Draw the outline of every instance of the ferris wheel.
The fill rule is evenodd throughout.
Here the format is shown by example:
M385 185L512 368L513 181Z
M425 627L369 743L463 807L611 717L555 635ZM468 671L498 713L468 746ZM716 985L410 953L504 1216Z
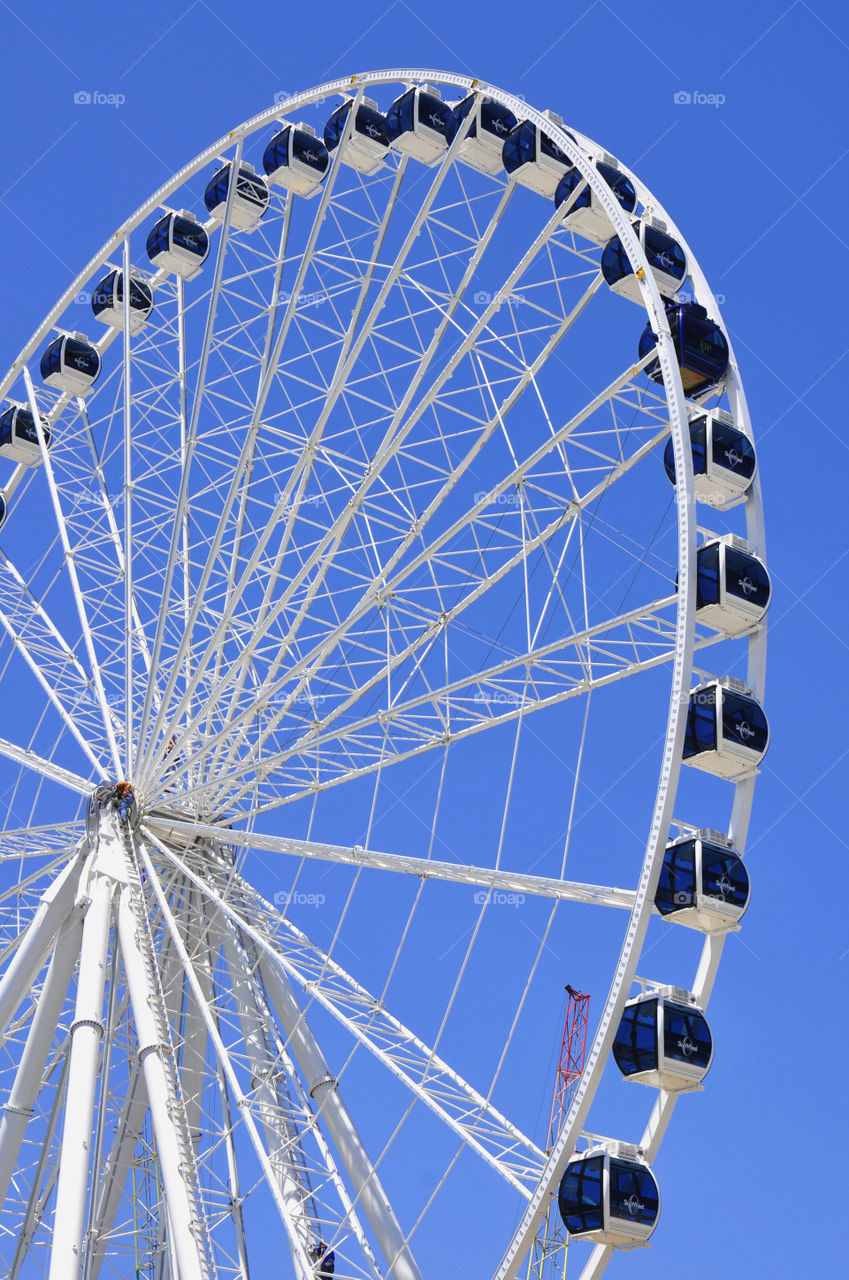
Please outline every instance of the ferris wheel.
M8 1277L205 1279L276 1274L309 1280L527 1275L533 1244L554 1201L569 1233L576 1273L599 1277L616 1251L645 1243L659 1219L657 1153L680 1094L699 1086L715 1050L705 1014L725 940L749 901L744 849L755 778L769 735L762 707L768 579L754 442L737 366L713 296L683 235L637 177L585 135L489 84L437 71L397 69L337 80L275 104L210 146L144 203L82 271L13 363L0 388L0 615L4 698L0 1017L0 1258ZM544 1151L537 1123L551 1068L540 1027L569 977L606 994L581 1081L555 1144ZM616 1071L635 1082L633 1127L613 1138L595 1136ZM675 937L658 973L637 975L649 927Z

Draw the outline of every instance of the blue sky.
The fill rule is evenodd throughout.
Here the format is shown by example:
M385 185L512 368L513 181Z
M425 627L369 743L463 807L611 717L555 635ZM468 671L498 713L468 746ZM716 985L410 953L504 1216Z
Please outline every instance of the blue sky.
M2 358L8 363L79 268L152 190L216 137L282 95L346 73L395 66L430 66L485 78L561 115L634 168L678 220L718 297L737 352L753 419L765 496L769 566L774 582L767 689L772 744L758 786L748 852L756 893L741 936L729 940L712 1008L714 1031L726 1046L702 1094L681 1105L661 1157L664 1217L650 1251L619 1259L609 1275L659 1276L684 1268L689 1278L805 1275L815 1253L821 1274L837 1274L846 1252L822 1208L841 1203L827 1149L845 1129L845 984L849 978L849 932L846 927L845 743L841 729L846 676L847 458L846 408L847 178L846 84L849 79L849 17L838 3L748 4L719 0L708 6L537 3L533 6L392 3L360 7L328 0L319 7L150 0L144 6L23 4L0 3L4 167L0 202L3 254ZM486 1231L487 1204L465 1205L457 1228ZM78 101L86 93L112 101Z

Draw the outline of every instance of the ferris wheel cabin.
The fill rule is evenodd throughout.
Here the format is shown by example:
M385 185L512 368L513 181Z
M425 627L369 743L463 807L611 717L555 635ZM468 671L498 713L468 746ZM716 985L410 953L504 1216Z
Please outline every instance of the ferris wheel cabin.
M182 210L178 212L169 212L157 221L148 236L146 246L149 259L155 267L171 272L185 279L191 279L198 273L208 255L210 246L208 234L202 224L196 221L188 211Z
M597 244L603 245L610 239L611 223L598 199L577 168L572 168L558 183L554 197L555 204L559 209L579 187L583 187L563 220L564 226ZM597 163L596 168L611 190L615 198L626 213L632 213L637 203L636 192L629 178L605 160Z
M672 987L642 994L626 1003L613 1045L613 1056L625 1079L670 1092L680 1092L697 1088L708 1072L713 1056L713 1040L708 1021L690 993Z
M350 97L334 111L324 128L324 143L329 153L339 150L338 160L365 175L372 175L382 166L389 148L385 119L374 100L363 97L357 109L352 130L344 146L340 147L354 100Z
M473 112L472 121L458 151L458 158L468 165L490 175L496 175L502 171L502 154L505 141L517 123L515 115L506 107L490 98L470 94L453 107L447 126L446 134L449 145L453 142L467 116Z
M666 312L685 394L698 395L719 383L724 377L728 367L729 355L728 343L719 325L708 318L705 308L694 302L679 302L667 301ZM656 345L656 336L648 324L639 341L639 358L644 358ZM645 372L652 381L663 382L659 361L655 360L646 366Z
M82 396L94 385L102 367L100 354L83 333L65 333L51 341L42 354L40 364L41 377L46 384L70 395Z
M560 1184L557 1204L564 1224L571 1238L617 1247L626 1247L645 1243L656 1227L660 1211L660 1196L657 1184L639 1149L624 1143L614 1143L611 1150L595 1147L570 1159Z
M667 844L655 899L655 908L666 920L709 934L725 932L736 927L748 907L750 896L750 880L745 864L725 836L715 831L700 831L694 836L683 836Z
M725 634L732 635L744 632L760 621L768 608L771 591L770 579L765 564L750 552L745 540L729 535L706 542L697 552L697 591L696 614L697 620Z
M641 218L633 227L643 249L652 275L662 296L671 298L681 286L687 275L687 262L683 249L665 230L657 221ZM622 243L618 236L614 236L605 246L601 259L601 268L605 281L614 293L627 298L641 305L642 301L639 281Z
M693 463L695 496L700 501L720 509L741 498L750 489L756 469L756 457L753 443L735 424L733 417L724 410L717 409L691 418L689 425ZM671 438L667 443L664 454L664 465L671 483L676 483L673 446Z
M102 278L92 294L91 305L95 318L105 324L118 329L124 329L124 296L123 271L115 269ZM131 334L137 333L144 325L152 312L154 303L152 290L145 280L131 272L129 295L129 329Z
M755 768L765 755L769 739L768 723L760 705L741 681L728 677L700 684L690 695L683 758L685 763L727 779L735 779Z
M441 100L439 90L429 85L411 87L393 102L386 115L385 126L386 135L392 145L414 159L429 165L437 162L448 148L447 131L452 109Z
M257 174L251 164L241 162L230 207L230 224L235 230L250 231L257 225L268 208L270 196L269 189L264 179ZM216 172L208 184L204 194L204 203L210 214L219 221L224 222L233 165L229 162Z
M505 170L512 179L540 194L550 198L554 196L560 181L567 172L573 168L573 163L557 144L549 139L546 134L530 121L523 121L513 128L504 143L502 153L502 163ZM542 114L554 124L562 127L562 118L554 112L544 110Z
M329 171L330 163L329 153L323 141L318 139L312 126L304 123L287 124L273 136L265 149L263 157L263 167L269 182L283 187L297 194L308 198L316 194Z
M29 406L20 404L13 404L0 415L0 456L4 457L28 467L41 462L41 453L34 418ZM51 432L48 424L42 415L41 424L45 444L49 449L51 442Z

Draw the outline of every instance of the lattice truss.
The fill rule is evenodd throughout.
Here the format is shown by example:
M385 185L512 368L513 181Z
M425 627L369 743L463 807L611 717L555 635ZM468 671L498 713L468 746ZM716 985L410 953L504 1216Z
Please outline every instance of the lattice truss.
M366 1201L326 1137L318 1079L306 1080L297 1029L315 1007L444 1125L455 1139L526 1200L543 1172L544 1153L494 1104L490 1082L471 1083L339 957L257 893L240 872L250 843L282 858L404 871L423 887L431 878L627 908L634 892L503 872L499 855L460 867L427 859L285 836L262 815L365 782L377 790L390 767L421 757L442 760L465 738L523 724L524 718L671 661L676 641L674 507L656 456L670 429L665 393L634 360L636 330L611 324L597 250L567 231L543 201L530 216L513 208L514 187L452 163L427 171L394 153L373 177L336 164L314 202L273 194L269 211L251 235L207 222L214 247L201 277L187 283L149 271L156 307L140 332L103 337L104 371L93 393L75 400L22 371L16 391L51 427L41 468L19 476L0 565L0 662L20 692L0 745L17 776L2 857L17 877L0 934L0 959L13 958L56 870L80 863L79 884L99 875L112 885L91 1183L87 1191L85 1276L175 1275L160 1156L127 972L134 953L118 917L130 911L158 1037L156 1042L202 1276L247 1276L243 1211L264 1187L305 1278L310 1246L332 1241L338 1280L385 1275ZM5 1206L0 1249L8 1276L48 1274L79 947L72 956ZM95 783L131 774L146 816L139 834L115 827L111 863L98 863L98 835L79 820ZM0 1073L10 1089L62 934L60 929L35 963L30 990L6 1026ZM142 227L99 270L143 262ZM198 205L202 174L179 197ZM45 808L54 825L25 824ZM697 645L718 638L701 627Z
M492 724L668 659L674 612L674 574L621 524L614 488L630 496L629 474L668 431L665 398L626 361L592 397L569 370L568 332L590 308L601 284L595 256L550 219L495 291L476 288L509 198L500 181L472 182L467 170L450 169L404 239L397 223L411 215L404 159L372 179L342 170L311 226L279 205L251 236L230 236L215 289L157 281L155 312L131 341L131 501L127 505L124 472L124 365L117 361L85 403L39 388L38 407L57 427L50 457L53 498L73 562L94 663L78 635L67 640L55 622L72 604L64 576L55 577L55 541L27 580L6 556L1 564L2 622L85 758L81 773L107 772L122 743L126 688L124 561L128 518L132 523L132 709L151 797L179 781L187 808L243 812L350 776ZM638 572L655 594L617 612L598 586ZM525 598L496 636L491 625L496 603ZM548 405L556 386L557 417Z

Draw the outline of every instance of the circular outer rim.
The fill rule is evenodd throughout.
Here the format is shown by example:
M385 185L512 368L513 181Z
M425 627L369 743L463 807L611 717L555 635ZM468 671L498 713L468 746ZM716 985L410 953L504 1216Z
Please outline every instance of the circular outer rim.
M657 341L658 357L668 402L676 472L679 578L675 649L668 717L657 792L635 901L611 986L584 1071L559 1138L493 1280L513 1280L556 1191L563 1170L583 1126L610 1051L620 1015L631 986L648 923L670 824L681 765L686 715L692 673L695 624L695 572L696 528L691 450L683 430L687 419L684 393L662 299L644 253L626 215L589 158L567 132L519 98L483 80L432 69L396 68L341 77L272 105L217 140L176 173L128 218L85 266L33 334L0 383L2 399L78 292L128 235L201 168L266 125L272 125L291 112L337 93L345 95L382 84L430 82L449 85L490 96L544 132L574 163L608 217L634 266L642 266L641 296ZM722 324L718 305L691 250L672 219L635 174L617 161L618 168L630 178L646 211L661 216L686 253L695 297L715 322ZM708 936L705 940L692 990L702 1008L708 1004L723 947L723 936ZM676 1097L660 1091L641 1142L649 1164L654 1160L674 1109ZM740 851L744 845L751 811L755 773L736 782L729 834ZM758 470L745 502L747 538L755 553L765 558L761 487ZM748 684L760 702L764 697L766 630L763 622L749 635ZM751 424L732 346L729 339L729 367L723 384L738 427L751 437ZM602 1274L615 1249L597 1245L581 1275L587 1280ZM576 130L577 142L599 151L598 145Z

